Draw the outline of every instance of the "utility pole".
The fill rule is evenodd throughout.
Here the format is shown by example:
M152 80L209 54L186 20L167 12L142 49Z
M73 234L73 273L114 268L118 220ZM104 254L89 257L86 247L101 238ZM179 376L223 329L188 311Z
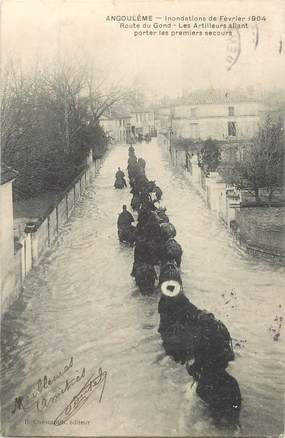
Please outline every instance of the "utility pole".
M172 109L170 115L170 119L169 136L169 151L171 155L172 151L172 143L173 127L173 123L172 125L173 118L173 114Z
M68 114L69 116L67 94L66 83L64 86L64 112L65 130L65 151L66 153L70 153L70 140L69 123L69 119Z

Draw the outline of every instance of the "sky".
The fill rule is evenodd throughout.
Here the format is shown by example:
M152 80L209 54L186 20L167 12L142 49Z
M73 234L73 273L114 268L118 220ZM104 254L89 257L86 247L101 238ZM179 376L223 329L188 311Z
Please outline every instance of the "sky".
M284 40L284 1L278 0L112 0L2 0L2 53L5 58L11 57L15 58L24 65L33 65L36 61L47 62L60 56L75 61L91 64L110 81L124 85L136 84L150 89L155 96L167 95L172 96L181 95L184 90L192 90L204 88L231 88L253 86L267 89L284 87L284 52L280 52L280 40ZM137 14L157 16L232 16L239 15L247 17L251 15L265 16L267 20L258 22L258 44L256 48L256 27L253 23L249 29L240 29L240 56L234 66L229 70L228 56L232 47L228 36L175 36L171 37L161 36L133 36L133 29L120 29L119 23L106 21L107 15L137 15Z

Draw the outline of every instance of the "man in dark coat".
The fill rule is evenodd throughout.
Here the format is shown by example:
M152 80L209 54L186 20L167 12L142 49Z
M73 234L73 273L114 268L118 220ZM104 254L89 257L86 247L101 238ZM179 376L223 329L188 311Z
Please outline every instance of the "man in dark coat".
M169 328L173 324L178 323L184 325L191 324L195 322L200 312L198 308L190 302L188 298L181 292L178 296L174 297L167 297L163 295L161 296L158 307L158 311L160 315L160 320L159 331L160 333Z
M153 254L152 256L151 248L149 244L144 237L138 234L137 236L135 248L134 253L134 259L133 268L130 276L134 276L135 270L137 265L144 263L150 265L152 264Z
M232 376L222 367L208 367L203 370L199 379L196 391L202 400L208 405L210 412L217 427L226 427L227 429L231 428L234 430L239 430L239 418L242 400L239 386L237 380Z
M126 205L123 205L123 210L119 215L117 222L118 229L119 228L126 228L130 226L134 220L133 216L132 215L127 209Z
M169 297L162 294L158 307L158 311L160 315L159 331L162 338L164 348L167 354L173 357L175 361L183 363L193 357L196 332L195 327L195 322L200 312L189 300L182 291L176 296Z
M198 317L197 323L200 327L198 336L195 338L194 349L194 356L195 360L193 364L186 364L187 371L198 383L196 391L201 398L208 406L217 427L224 426L232 426L234 430L238 430L239 426L239 417L241 406L241 395L238 383L235 378L226 371L229 361L234 360L234 353L232 349L230 334L224 324L220 321L215 319L214 315L203 312Z
M135 150L132 144L130 145L128 150L129 154L130 155L134 154Z
M123 179L125 176L124 172L119 168L121 167L118 167L118 169L115 175L116 179Z
M126 181L125 179L125 175L123 171L118 166L118 170L115 175L116 180L114 185L116 189L117 188L122 188L121 183L123 183L123 186L127 187Z

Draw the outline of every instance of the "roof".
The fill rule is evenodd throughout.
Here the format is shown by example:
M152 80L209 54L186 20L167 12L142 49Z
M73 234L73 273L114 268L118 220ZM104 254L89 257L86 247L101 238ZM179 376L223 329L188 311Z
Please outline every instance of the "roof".
M253 102L258 102L261 100L259 96L255 96L241 93L237 93L225 90L224 91L220 90L211 90L201 93L195 93L191 94L180 103L181 105L186 104L194 105L201 104L223 104L227 103L229 104L235 102L235 103L242 102L248 103Z
M179 98L173 99L167 104L160 105L160 109L164 109L179 106L217 104L245 103L258 103L263 101L264 97L261 92L253 90L238 90L216 89L211 88L206 90L205 89L192 92L190 92Z
M12 181L17 177L18 173L17 171L13 170L13 169L2 162L1 161L1 166L0 181L0 185L2 185L8 182Z
M122 119L131 118L131 115L128 113L119 112L115 111L111 111L113 112L109 112L111 113L106 116L111 120L118 119Z
M154 109L148 108L142 109L144 108L139 108L141 109L135 109L131 111L132 114L141 113L147 113L154 112Z

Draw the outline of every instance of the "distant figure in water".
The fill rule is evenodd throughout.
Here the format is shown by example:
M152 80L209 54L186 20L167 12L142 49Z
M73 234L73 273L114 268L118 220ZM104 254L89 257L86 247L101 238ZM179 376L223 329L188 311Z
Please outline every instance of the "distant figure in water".
M118 169L115 175L116 179L123 179L125 176L124 172L122 171L120 167L118 167Z
M123 205L123 210L119 215L117 222L118 231L118 235L120 242L126 242L132 245L135 243L136 237L136 227L132 225L132 222L134 222L134 219L130 212L127 211L127 209L126 205Z
M118 189L123 189L121 188L127 187L126 181L125 179L125 175L123 171L122 171L119 166L118 169L115 175L115 180L114 187Z
M131 213L127 210L127 206L125 205L122 206L123 210L119 215L117 223L119 229L120 228L125 228L130 226L134 220L134 219Z
M128 150L129 154L130 155L134 154L135 150L132 144L131 144Z

